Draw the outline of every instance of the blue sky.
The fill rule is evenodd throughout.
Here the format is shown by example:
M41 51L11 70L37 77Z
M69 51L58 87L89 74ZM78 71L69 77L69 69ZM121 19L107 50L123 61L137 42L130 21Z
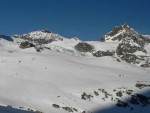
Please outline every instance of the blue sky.
M99 40L102 36L108 32L115 26L121 25L125 23L134 28L139 32L143 34L150 34L150 0L0 0L0 34L10 35L17 34L27 33L31 31L46 29L48 29L53 32L58 33L63 36L68 37L78 37L83 40Z

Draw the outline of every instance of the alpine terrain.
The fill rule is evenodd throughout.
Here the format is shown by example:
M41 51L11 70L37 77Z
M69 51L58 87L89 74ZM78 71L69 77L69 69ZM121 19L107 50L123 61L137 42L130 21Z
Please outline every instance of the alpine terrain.
M126 24L116 27L105 35L98 41L82 41L78 38L67 38L47 30L35 31L27 34L10 36L0 35L0 113L149 113L150 111L150 35L142 35Z

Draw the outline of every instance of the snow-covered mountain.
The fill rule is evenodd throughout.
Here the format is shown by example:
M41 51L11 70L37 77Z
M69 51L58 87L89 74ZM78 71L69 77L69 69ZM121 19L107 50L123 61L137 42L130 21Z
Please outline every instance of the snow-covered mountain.
M61 36L55 33L53 33L47 30L43 30L39 31L35 31L27 34L19 35L15 35L12 37L16 38L19 38L31 41L37 43L39 42L43 44L49 43L53 41L63 40L64 37Z
M138 40L139 37L140 39L143 38L142 35L137 32L132 28L131 28L126 24L123 25L115 27L115 28L111 31L105 35L101 38L101 41L109 42L114 41L112 42L117 41L122 41L124 38L129 37L132 39L134 39L135 36Z
M101 40L103 42L118 42L118 45L115 52L117 54L117 58L118 57L125 61L129 63L131 63L146 67L150 67L149 62L150 51L149 46L150 41L149 40L148 36L142 35L137 32L126 24L121 26L116 27L110 32L103 36ZM147 62L148 60L148 64Z
M77 38L71 38L69 39L55 33L50 32L46 30L42 31L37 31L22 35L16 35L9 37L13 40L10 41L0 37L0 108L0 113L27 113L23 110L39 113L67 113L71 112L76 113L124 113L149 113L150 109L150 43L146 40L148 36L142 35L127 25L121 25L123 26L115 27L113 30L103 37L102 41L82 41Z

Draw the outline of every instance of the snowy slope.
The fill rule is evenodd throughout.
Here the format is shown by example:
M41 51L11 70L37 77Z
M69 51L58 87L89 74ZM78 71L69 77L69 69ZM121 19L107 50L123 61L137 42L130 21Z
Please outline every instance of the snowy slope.
M77 38L71 38L69 39L47 30L36 31L21 35L15 35L11 37L7 36L1 35L0 40L0 113L26 113L26 111L40 113L66 113L70 112L77 113L87 113L91 112L96 113L134 113L132 112L141 113L149 113L150 109L150 44L148 41L148 36L142 35L137 32L126 24L115 28L113 30L103 37L102 41L82 41ZM31 46L27 46L22 42L26 41L34 44ZM38 53L37 51L37 46L42 48ZM25 48L20 48L21 43L22 44ZM93 55L96 53L97 57ZM85 48L86 52L83 51Z
M47 49L45 49L40 53L36 52L34 48L20 49L18 44L16 43L9 42L5 40L0 40L0 91L0 105L6 106L9 105L15 108L27 110L36 110L40 111L44 113L69 113L68 108L72 109L74 113L78 113L98 110L100 111L106 108L110 112L127 113L132 113L131 105L136 113L149 113L150 107L144 107L144 108L140 105L133 105L129 103L130 107L125 108L123 107L117 107L116 105L118 101L117 98L123 101L127 101L131 96L125 93L124 92L122 97L117 96L114 90L119 91L133 90L133 94L139 93L146 96L150 96L149 89L150 91L150 87L145 87L141 89L135 86L137 83L150 85L150 68L142 68L128 63L122 62L117 62L115 58L109 56L97 58L90 55L86 53L86 56L74 55L69 55L65 53ZM59 47L75 51L73 47L75 45L79 42L79 40L71 39L64 39L64 41L57 41L45 46L61 46ZM101 42L88 42L96 48L105 49L112 49L116 47L115 43L110 43L110 47ZM82 98L84 91L87 95L91 95L90 96L89 100L86 96ZM59 108L56 108L55 104L59 106ZM111 95L107 95L108 92ZM110 109L112 107L115 109ZM100 90L102 89L106 91ZM106 99L106 95L108 96Z

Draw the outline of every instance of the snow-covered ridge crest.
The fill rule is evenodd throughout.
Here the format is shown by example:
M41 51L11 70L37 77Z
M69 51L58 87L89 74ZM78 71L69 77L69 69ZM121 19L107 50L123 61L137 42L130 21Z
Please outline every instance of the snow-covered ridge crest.
M15 38L19 38L31 41L36 42L41 41L41 43L49 43L53 41L63 40L64 38L64 37L58 34L51 32L47 30L39 30L41 31L37 31L31 32L27 34L19 35L17 35L11 36Z

